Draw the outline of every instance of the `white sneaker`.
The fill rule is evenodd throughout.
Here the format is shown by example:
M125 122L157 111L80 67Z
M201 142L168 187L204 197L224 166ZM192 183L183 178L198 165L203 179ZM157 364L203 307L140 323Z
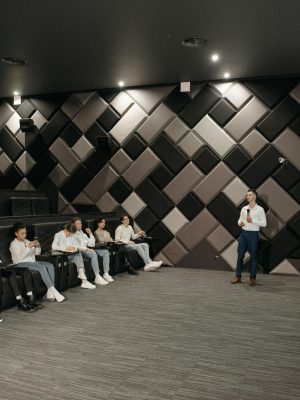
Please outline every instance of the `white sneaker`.
M162 265L162 261L152 261L152 264L155 266L160 267Z
M60 294L55 297L56 302L58 302L59 303L64 301L65 299L66 298L62 295Z
M82 288L89 289L94 289L97 287L88 281L83 279L81 286Z
M55 297L53 293L48 289L47 293L46 294L46 299L50 301L55 301Z
M155 266L152 262L150 263L145 265L144 267L144 271L149 272L147 271L152 271L158 268L158 266Z
M115 281L114 280L108 273L107 274L106 272L103 276L103 277L105 280L106 281L110 283Z
M98 274L97 273L94 283L98 285L107 285L108 283L109 282L104 279Z

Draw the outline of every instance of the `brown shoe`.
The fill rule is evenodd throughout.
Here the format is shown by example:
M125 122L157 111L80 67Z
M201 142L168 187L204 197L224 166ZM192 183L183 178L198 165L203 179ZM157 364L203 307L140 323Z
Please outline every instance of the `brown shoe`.
M239 277L234 277L234 278L231 282L231 284L234 284L241 283L241 278Z
M255 286L256 284L256 280L254 279L250 279L249 284L249 286Z

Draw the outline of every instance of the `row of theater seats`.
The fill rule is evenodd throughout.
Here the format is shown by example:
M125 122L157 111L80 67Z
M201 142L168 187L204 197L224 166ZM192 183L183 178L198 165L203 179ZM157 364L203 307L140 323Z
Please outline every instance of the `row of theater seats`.
M51 248L54 234L62 229L66 223L70 221L72 217L58 216L56 220L49 222L34 222L26 221L27 230L29 240L36 236L41 244L42 252L41 256L35 258L45 261L51 262L55 268L55 285L58 291L62 292L71 287L79 285L81 281L78 279L76 265L68 261L66 256L58 253L52 253ZM4 266L11 263L9 248L10 243L13 238L13 224L0 226L0 257ZM16 300L13 294L6 278L1 276L1 269L0 272L0 309L8 308L16 304ZM126 271L124 256L115 249L111 248L111 254L110 273L113 275ZM36 296L41 297L46 293L47 289L42 281L39 273L35 271L31 271L34 289ZM142 261L135 250L127 250L127 259L134 268L140 268L144 265ZM106 229L113 234L119 222L119 218L115 217L110 217L106 222ZM91 281L95 279L89 259L84 259L87 278ZM95 231L95 218L85 219L81 216L86 226ZM21 276L17 277L21 293L25 294ZM99 255L99 261L100 269L102 266L102 259Z
M50 214L50 208L49 199L46 197L10 197L11 209L11 216L19 216L40 215L45 215Z

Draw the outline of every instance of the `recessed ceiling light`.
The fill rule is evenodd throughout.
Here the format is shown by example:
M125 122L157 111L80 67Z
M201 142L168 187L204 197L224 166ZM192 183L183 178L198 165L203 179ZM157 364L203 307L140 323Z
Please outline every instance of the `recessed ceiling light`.
M19 96L19 92L18 91L14 91L13 94L15 96Z
M230 73L229 72L225 72L224 75L225 80L226 79L230 78Z
M29 62L26 59L14 57L5 57L1 59L1 62L5 64L16 66L24 66Z
M208 40L204 38L196 37L191 37L184 39L181 43L183 46L188 47L196 48L201 46L205 46L209 44Z
M219 59L219 55L218 54L214 54L211 56L211 60L214 62L217 62Z
M122 87L124 86L124 82L123 81L119 81L118 84L121 88Z

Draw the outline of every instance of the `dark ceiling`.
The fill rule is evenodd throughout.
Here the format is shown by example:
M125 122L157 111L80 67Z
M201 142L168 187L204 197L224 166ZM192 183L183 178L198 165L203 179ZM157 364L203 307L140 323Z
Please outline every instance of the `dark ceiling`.
M225 71L229 71L232 78L296 75L300 73L300 0L151 0L116 0L112 1L90 0L1 0L0 31L0 57L25 57L29 65L21 67L0 64L0 97L10 97L16 89L23 95L107 88L117 86L118 80L123 80L126 86L148 85L182 81L221 80ZM211 43L207 46L195 49L182 47L181 40L191 36L203 37ZM220 53L220 61L214 65L209 59L213 52Z

